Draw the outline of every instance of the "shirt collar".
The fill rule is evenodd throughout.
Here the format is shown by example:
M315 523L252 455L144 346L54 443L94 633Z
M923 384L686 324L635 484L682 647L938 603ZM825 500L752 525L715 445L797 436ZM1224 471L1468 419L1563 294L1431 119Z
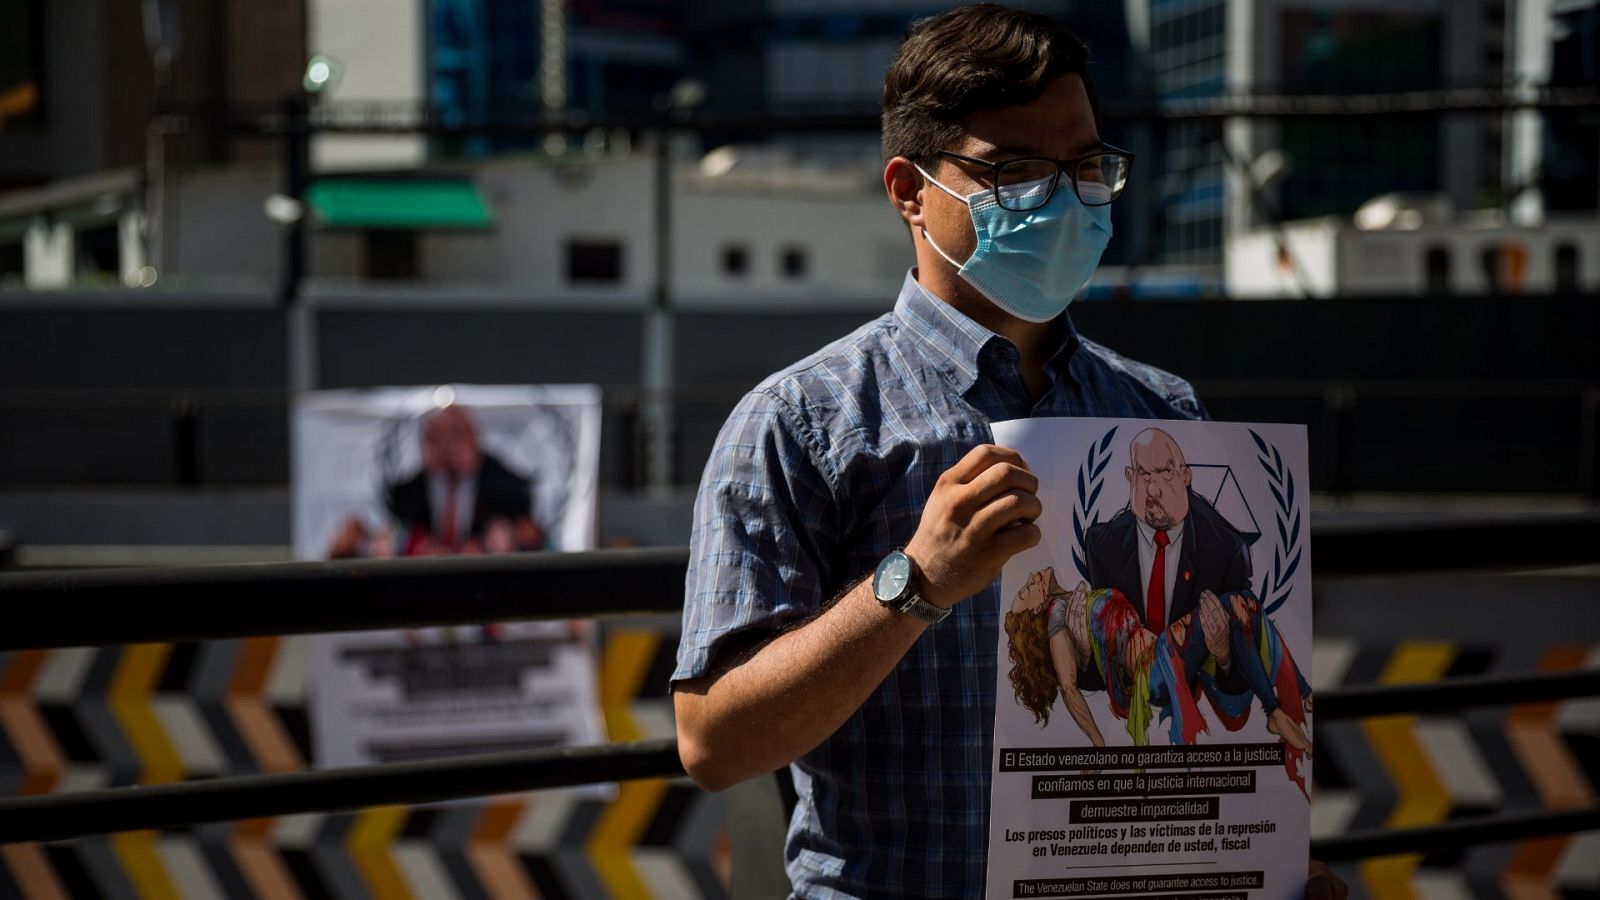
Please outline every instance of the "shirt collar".
M907 332L921 344L932 361L952 377L958 389L964 393L976 383L981 373L980 358L985 348L994 343L997 352L1009 353L1013 362L1017 351L1011 342L963 314L953 306L933 295L918 282L914 268L907 273L895 305L894 314ZM1052 337L1059 335L1060 343L1047 360L1046 368L1056 373L1064 373L1073 351L1078 345L1077 333L1069 315L1064 314L1053 324Z

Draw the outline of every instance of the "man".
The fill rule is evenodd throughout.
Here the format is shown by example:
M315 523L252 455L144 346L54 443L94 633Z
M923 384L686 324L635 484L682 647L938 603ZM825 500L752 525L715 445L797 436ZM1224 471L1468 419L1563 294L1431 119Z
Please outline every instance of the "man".
M1157 631L1195 609L1202 589L1217 594L1252 590L1250 554L1244 536L1191 489L1192 473L1177 442L1165 430L1150 428L1137 435L1130 444L1130 463L1124 471L1130 487L1130 505L1108 521L1089 527L1084 543L1092 586L1116 588L1132 600L1147 628Z
M974 897L984 885L999 601L996 577L1007 558L1039 542L1037 480L1018 453L991 445L990 422L1032 415L1200 418L1202 408L1187 383L1079 337L1063 311L1097 263L1111 229L1107 205L1123 190L1130 156L1102 145L1085 75L1086 47L1057 22L1037 14L982 3L913 24L886 74L883 110L884 184L889 201L909 228L916 259L892 311L766 380L738 403L712 451L696 502L682 641L673 682L680 752L691 777L713 791L792 763L798 802L788 835L787 866L795 894L804 897Z
M1167 432L1153 428L1138 433L1130 444L1130 462L1124 472L1129 484L1130 505L1107 522L1092 525L1085 534L1085 550L1091 586L1115 588L1129 598L1147 628L1156 632L1189 613L1206 597L1200 618L1208 647L1226 671L1231 651L1222 631L1224 615L1216 596L1252 591L1250 551L1243 535L1191 489L1192 475L1181 448ZM1241 691L1245 685L1229 681L1230 688Z
M491 455L482 452L475 425L465 409L452 405L430 413L421 424L422 470L413 477L388 487L386 505L404 529L402 555L463 552L508 552L515 549L536 549L543 539L532 519L531 481L517 475ZM532 535L521 534L531 528Z

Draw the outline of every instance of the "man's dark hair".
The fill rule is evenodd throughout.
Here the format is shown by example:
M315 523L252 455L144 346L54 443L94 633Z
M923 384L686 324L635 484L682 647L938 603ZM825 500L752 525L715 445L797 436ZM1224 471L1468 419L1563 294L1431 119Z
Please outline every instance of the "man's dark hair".
M884 85L882 119L882 157L885 162L896 156L915 158L948 148L961 136L961 121L971 113L1004 108L1036 100L1050 81L1065 72L1082 76L1093 108L1096 99L1087 74L1088 47L1082 40L1048 15L981 2L911 23L888 69Z

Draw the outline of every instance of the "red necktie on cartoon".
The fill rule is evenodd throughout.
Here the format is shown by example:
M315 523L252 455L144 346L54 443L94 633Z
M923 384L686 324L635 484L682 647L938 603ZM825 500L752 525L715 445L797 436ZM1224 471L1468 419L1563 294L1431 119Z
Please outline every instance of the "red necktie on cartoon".
M1156 547L1147 594L1146 623L1150 630L1159 633L1166 625L1165 568L1165 554L1169 541L1166 531L1157 530L1154 537Z

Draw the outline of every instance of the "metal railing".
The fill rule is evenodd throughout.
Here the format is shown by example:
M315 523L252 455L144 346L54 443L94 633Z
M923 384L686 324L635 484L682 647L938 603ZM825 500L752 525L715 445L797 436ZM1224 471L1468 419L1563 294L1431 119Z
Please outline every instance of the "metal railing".
M673 613L682 608L677 592L661 588L683 581L688 556L682 548L515 556L273 564L102 572L0 574L0 600L17 613L0 640L0 649L101 645L163 640L195 640L483 622ZM243 776L0 800L0 842L65 839L90 834L392 804L413 804L591 783L684 775L673 740L652 740L280 774ZM1319 578L1438 570L1486 570L1583 565L1600 561L1600 513L1441 524L1436 522L1322 529L1312 534L1313 560ZM1323 721L1600 696L1600 670L1587 671L1450 679L1432 684L1368 686L1319 692L1317 714ZM1600 807L1476 817L1428 827L1363 831L1313 841L1312 851L1320 859L1335 861L1600 829Z
M1585 379L1375 378L1200 378L1193 379L1198 393L1218 417L1243 421L1307 421L1316 452L1311 473L1315 489L1332 493L1393 490L1395 481L1413 477L1420 491L1470 492L1487 489L1570 493L1600 499L1600 384ZM30 436L4 457L13 467L45 474L13 476L16 486L57 486L68 476L47 474L84 470L92 460L75 428L96 435L106 414L138 423L138 463L118 475L95 477L113 483L194 487L239 485L240 459L249 461L250 484L279 483L287 477L288 442L281 425L289 413L289 394L283 389L0 389L0 426ZM1412 409L1438 423L1452 422L1450 410L1469 401L1480 402L1490 419L1507 418L1507 411L1538 409L1517 421L1535 421L1536 434L1509 428L1499 447L1516 447L1540 476L1498 471L1485 476L1429 475L1416 466L1399 466L1400 475L1383 476L1361 460L1372 444L1382 438L1396 408ZM687 486L697 479L714 436L750 383L682 383L665 397L674 410L673 436L684 446L674 468L674 483ZM607 386L603 396L608 462L601 475L604 488L630 489L646 482L644 409L656 395L640 389ZM249 445L240 441L240 424L258 439ZM51 435L74 434L70 443Z

